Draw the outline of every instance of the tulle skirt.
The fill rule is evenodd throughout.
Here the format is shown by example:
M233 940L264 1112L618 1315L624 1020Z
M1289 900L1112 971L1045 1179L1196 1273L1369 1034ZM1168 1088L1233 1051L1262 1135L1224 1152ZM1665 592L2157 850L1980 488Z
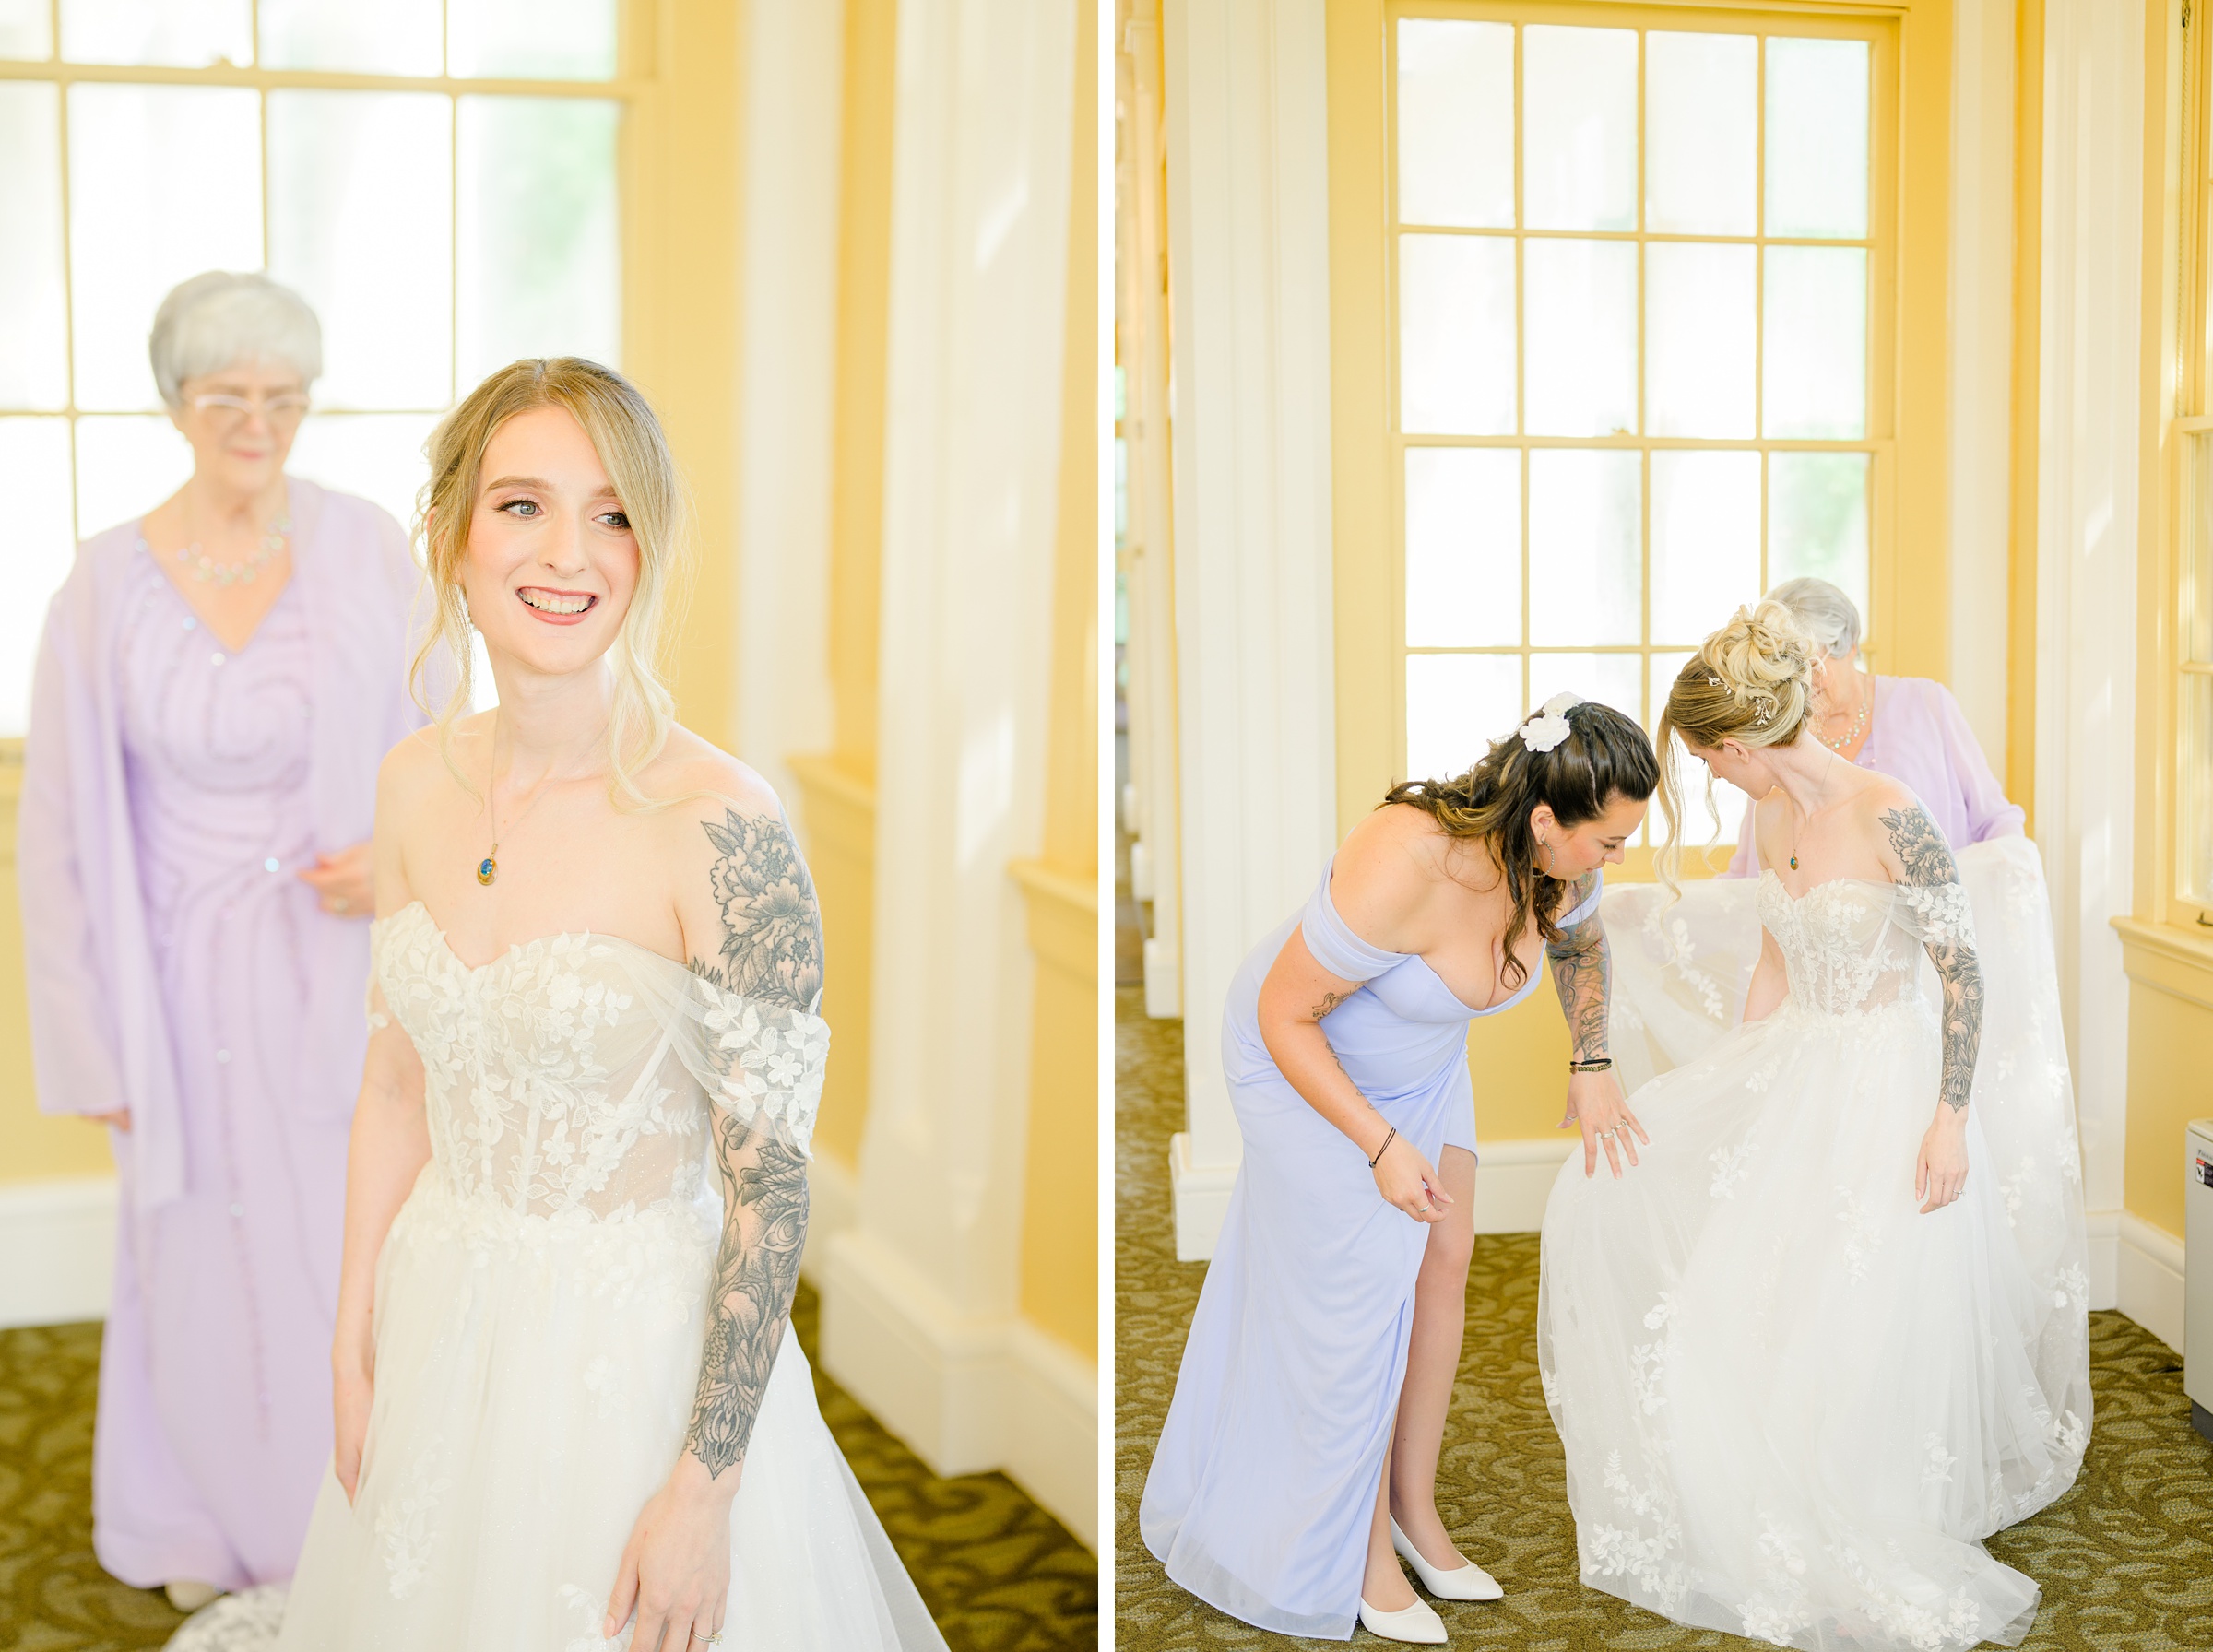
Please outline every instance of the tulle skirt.
M1980 1124L1970 1108L1967 1189L1952 1207L1921 1215L1913 1190L1916 1154L1937 1105L1939 1056L1934 1009L1911 997L1879 1009L1837 1016L1786 1005L1767 1020L1724 1034L1703 1055L1640 1089L1630 1104L1651 1136L1640 1168L1586 1180L1579 1157L1563 1167L1544 1218L1538 1341L1543 1389L1562 1438L1583 1581L1679 1622L1796 1647L1941 1649L2021 1640L2035 1614L2038 1585L1987 1555L1978 1539L2043 1506L2072 1483L2089 1434L2088 1387L2040 1376L2039 1353L2084 1321L2088 1284L2077 1271L2049 1292L2031 1280Z
M395 1221L378 1265L375 1399L355 1501L326 1477L273 1643L234 1626L275 1611L268 1593L219 1602L188 1624L172 1645L200 1651L275 1645L282 1652L418 1652L429 1646L594 1652L630 1645L629 1630L606 1642L598 1632L634 1520L682 1452L704 1339L704 1305L718 1233L712 1208L688 1208L574 1224L454 1198L433 1166ZM944 1645L821 1417L798 1338L787 1329L755 1423L731 1515L732 1574L722 1647L933 1649Z

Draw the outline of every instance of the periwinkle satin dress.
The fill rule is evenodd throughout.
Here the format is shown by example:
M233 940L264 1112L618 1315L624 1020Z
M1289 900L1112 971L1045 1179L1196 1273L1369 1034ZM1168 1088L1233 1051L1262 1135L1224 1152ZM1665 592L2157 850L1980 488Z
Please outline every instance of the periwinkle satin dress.
M1284 1634L1347 1640L1356 1617L1368 1532L1407 1357L1416 1280L1429 1229L1382 1201L1362 1152L1294 1090L1265 1048L1257 1020L1260 985L1296 927L1323 970L1363 985L1320 1023L1332 1052L1360 1092L1434 1165L1445 1145L1475 1150L1466 1040L1471 1021L1512 1008L1536 988L1535 971L1506 1002L1479 1012L1462 1003L1421 957L1374 948L1352 932L1334 906L1329 869L1305 908L1254 947L1229 987L1221 1049L1244 1151L1140 1508L1142 1538L1179 1587L1241 1621ZM1570 927L1597 911L1597 890L1558 923Z

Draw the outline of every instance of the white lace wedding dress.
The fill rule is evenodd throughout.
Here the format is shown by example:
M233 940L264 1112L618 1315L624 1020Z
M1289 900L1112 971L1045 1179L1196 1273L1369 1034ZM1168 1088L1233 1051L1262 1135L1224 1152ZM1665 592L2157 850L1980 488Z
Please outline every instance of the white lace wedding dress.
M1983 1042L1968 1122L1968 1184L1954 1206L1923 1216L1912 1192L1916 1151L1937 1107L1940 1058L1935 982L1922 943L1973 935L1967 891L1843 880L1792 897L1771 871L1757 886L1757 913L1786 959L1789 997L1769 1018L1723 1033L1697 1056L1639 1089L1631 1104L1651 1137L1639 1169L1585 1180L1579 1156L1563 1168L1544 1214L1537 1349L1544 1395L1563 1443L1583 1581L1679 1622L1801 1648L1935 1651L2023 1638L2040 1598L2036 1582L1988 1556L1979 1539L2046 1505L2074 1481L2090 1422L2077 1157L2071 1116L2021 1098L2065 1092L2065 1066L2023 1073L2019 1032ZM2052 1131L2031 1160L1993 1154L1986 1115L2016 1102L2039 1109Z
M416 903L373 928L373 990L412 1038L423 1062L432 1159L394 1221L376 1266L374 1402L355 1501L326 1478L291 1586L224 1599L192 1619L170 1645L193 1651L417 1652L432 1647L594 1652L630 1645L598 1634L634 1519L684 1449L722 1221L719 1182L710 1159L709 1107L731 1108L804 1151L822 1087L829 1028L814 1015L752 1003L637 945L589 934L546 937L470 969ZM804 1355L788 1328L758 1413L731 1514L732 1580L721 1648L918 1649L945 1646L818 1411Z

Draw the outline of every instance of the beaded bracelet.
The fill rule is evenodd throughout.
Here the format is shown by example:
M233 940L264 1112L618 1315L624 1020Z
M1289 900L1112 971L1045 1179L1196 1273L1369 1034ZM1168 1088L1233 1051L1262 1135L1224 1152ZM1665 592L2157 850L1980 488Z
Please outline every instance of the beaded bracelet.
M1570 1072L1578 1074L1603 1072L1610 1069L1614 1062L1610 1056L1585 1061L1570 1061L1568 1065Z

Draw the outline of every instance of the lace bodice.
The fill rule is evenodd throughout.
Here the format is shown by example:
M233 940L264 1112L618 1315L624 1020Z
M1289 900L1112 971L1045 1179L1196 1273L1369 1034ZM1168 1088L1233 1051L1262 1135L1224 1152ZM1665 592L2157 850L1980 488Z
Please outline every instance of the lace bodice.
M1973 945L1972 917L1965 890L1958 882L1929 887L1842 879L1821 883L1794 897L1771 868L1762 874L1757 899L1759 921L1775 938L1785 962L1791 1006L1811 1012L1836 1015L1865 1012L1900 1001L1923 1001L1922 961L1925 943Z
M479 967L464 965L419 901L373 926L370 1021L381 1026L388 1010L410 1037L425 1068L427 1120L433 1156L454 1194L535 1216L601 1219L691 1204L711 1185L707 1134L710 1102L806 1151L822 1089L830 1030L818 1016L732 995L659 954L612 937L565 933L524 943Z

